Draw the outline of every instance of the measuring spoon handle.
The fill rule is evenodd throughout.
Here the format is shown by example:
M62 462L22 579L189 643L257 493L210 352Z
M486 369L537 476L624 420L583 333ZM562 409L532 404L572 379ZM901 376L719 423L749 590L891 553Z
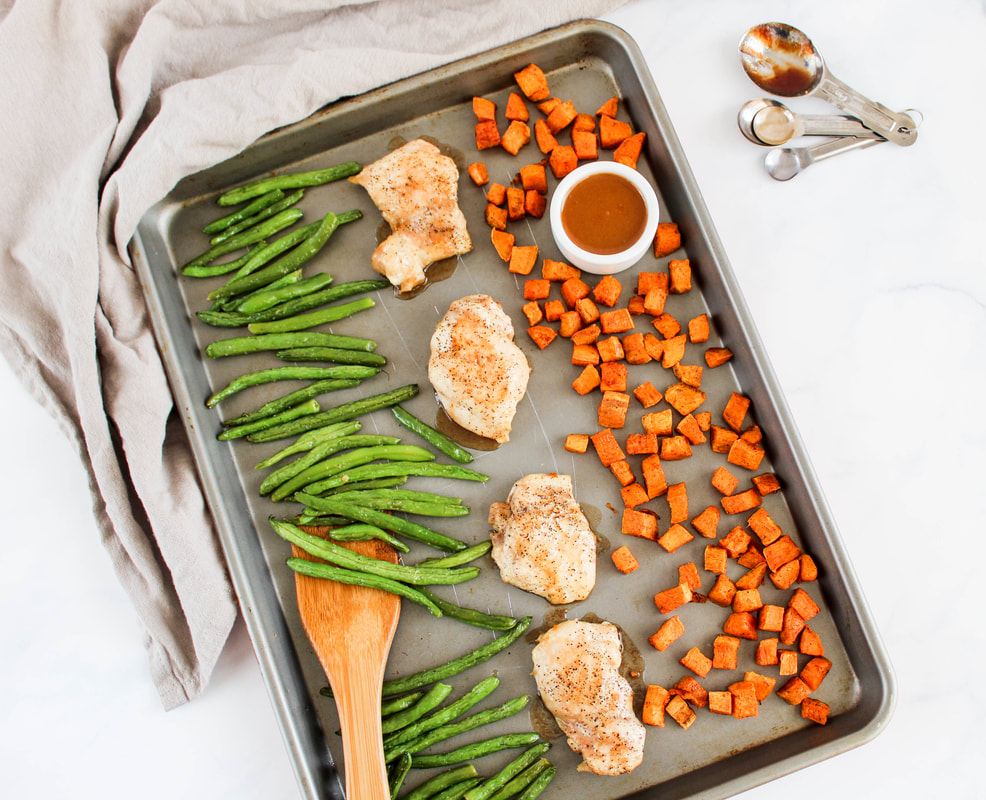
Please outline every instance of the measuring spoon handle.
M857 120L849 117L830 115L801 115L799 118L803 128L804 135L839 136L851 136L868 139L883 138L880 134L864 125Z
M882 105L870 100L827 72L812 94L821 97L841 109L858 118L865 126L898 145L905 146L913 144L917 137L917 127L913 119L907 114L894 112Z

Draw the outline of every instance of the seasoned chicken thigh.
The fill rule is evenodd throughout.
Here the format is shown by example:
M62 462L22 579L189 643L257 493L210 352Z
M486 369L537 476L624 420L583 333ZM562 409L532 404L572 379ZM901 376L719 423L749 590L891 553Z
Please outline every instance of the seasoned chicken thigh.
M392 230L392 234L378 245L371 257L371 265L402 292L408 292L425 281L424 268L438 260L467 252L473 248L464 217L457 200L458 169L452 159L442 154L437 146L416 138L364 168L349 180L364 187Z
M642 761L646 729L633 713L631 686L619 673L622 645L619 631L613 624L566 620L542 634L533 652L534 675L541 698L558 723L571 748L585 758L578 770L609 776L624 774L636 768Z
M499 304L486 294L468 295L453 302L435 330L430 343L431 353L428 365L428 376L445 411L451 420L467 430L500 443L507 442L518 403L525 394L531 369L524 355L514 342L512 323Z
M574 498L571 476L551 474L531 474L520 479L512 486L507 502L492 503L489 514L493 546L492 555L499 568L503 581L544 597L554 604L575 602L587 598L595 585L596 541L588 522Z

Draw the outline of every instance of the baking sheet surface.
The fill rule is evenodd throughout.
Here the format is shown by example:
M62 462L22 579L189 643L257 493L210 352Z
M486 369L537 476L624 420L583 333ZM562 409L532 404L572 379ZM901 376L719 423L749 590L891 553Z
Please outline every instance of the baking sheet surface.
M639 710L647 683L669 687L689 673L677 660L694 645L711 657L711 644L728 611L706 602L677 609L687 633L663 654L646 643L665 618L654 607L653 594L678 583L678 565L695 561L707 593L714 577L701 570L706 539L698 537L671 555L653 543L620 534L620 486L592 453L573 455L561 447L567 433L595 433L597 394L581 398L569 386L578 373L564 339L540 351L525 333L523 277L512 275L490 246L483 192L464 175L468 162L485 161L492 181L509 184L522 166L543 158L532 141L516 158L499 149L475 152L471 98L478 93L496 101L501 116L515 70L532 61L544 67L553 93L591 114L613 94L622 97L621 117L649 135L639 166L657 188L664 219L680 223L684 248L672 257L691 259L695 288L670 299L666 310L683 323L704 312L711 316L713 337L703 345L688 344L684 364L701 364L705 347L725 345L736 353L729 365L704 371L702 386L715 424L732 390L753 399L749 419L762 427L768 456L757 473L775 471L785 490L763 499L770 516L817 560L822 577L804 587L823 610L810 624L820 635L834 667L815 696L831 705L831 721L823 728L802 720L798 709L771 695L755 718L736 720L701 710L692 728L648 728L645 763L628 775L608 779L575 771L580 759L557 737L549 756L560 772L544 797L723 797L861 743L881 729L892 709L893 681L843 549L801 447L663 107L631 39L610 25L580 22L332 107L300 125L276 132L228 163L187 179L141 223L133 248L170 376L185 419L240 599L306 797L341 797L340 780L331 764L343 762L333 703L318 692L327 683L297 618L293 573L283 564L291 549L271 532L266 518L297 513L298 505L261 500L257 490L265 473L253 466L286 443L216 442L220 422L286 391L284 383L252 388L209 412L203 399L241 373L279 364L273 354L209 360L200 355L210 341L244 332L203 326L193 313L210 305L205 295L224 280L182 278L175 269L207 247L202 225L222 214L213 199L231 185L265 174L315 169L353 160L367 165L403 142L423 136L438 144L460 164L460 200L475 245L449 275L410 300L387 289L372 294L377 307L322 329L374 339L389 364L360 387L324 397L324 407L416 382L421 393L403 406L431 424L439 410L426 373L430 334L452 301L471 293L489 293L514 321L516 339L533 368L528 392L518 409L510 442L493 451L477 451L472 467L491 476L487 484L414 478L407 487L458 495L473 509L467 518L424 521L470 544L487 539L489 503L505 499L514 480L533 472L568 473L599 539L598 580L590 599L560 609L501 582L493 560L485 557L480 579L439 592L456 603L534 619L528 635L494 660L450 680L457 695L489 673L503 681L484 707L535 691L529 654L537 633L564 616L608 619L620 626ZM363 189L345 181L308 190L300 206L309 222L332 210L361 209L364 219L342 227L305 272L328 271L336 283L375 276L368 257L387 228ZM493 634L449 619L435 619L420 607L405 601L387 672L391 678L448 660L490 640ZM669 483L687 482L690 517L720 499L708 478L726 459L700 444L686 461L665 463ZM753 662L754 642L743 642L737 671L715 670L700 682L709 690L723 690L749 669L787 680ZM510 224L519 244L537 244L541 257L558 258L545 217ZM669 370L652 364L630 366L630 387L649 379L660 390L676 381ZM536 698L530 712L496 725L496 733L547 728ZM386 411L363 418L363 432L392 434L417 443ZM664 270L668 260L648 257L620 275L624 305L639 271ZM642 565L626 577L613 569L610 553L627 543ZM476 764L487 776L517 753L504 752ZM764 602L783 605L790 594L767 584L762 589ZM634 400L625 433L639 431L640 408ZM667 528L667 500L649 502ZM746 518L723 516L720 536ZM729 466L745 490L753 473ZM436 553L415 545L409 563ZM456 745L494 733L483 729L456 741ZM744 570L733 563L729 575L735 580Z

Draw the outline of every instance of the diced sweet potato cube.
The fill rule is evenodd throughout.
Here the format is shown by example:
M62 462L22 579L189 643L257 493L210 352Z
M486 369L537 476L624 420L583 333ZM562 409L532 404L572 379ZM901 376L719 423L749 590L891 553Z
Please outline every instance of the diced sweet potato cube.
M560 98L554 96L550 96L536 104L540 112L546 117L550 114L553 109L562 102Z
M714 424L710 426L710 446L713 452L723 454L727 454L733 443L737 440L738 436L735 432L725 427Z
M678 380L688 385L698 388L701 386L703 368L698 365L689 365L683 364L679 361L672 366L673 373ZM686 338L682 335L681 339Z
M672 718L684 729L688 729L695 722L697 715L679 695L672 697L665 708L666 714Z
M546 123L550 131L556 136L562 130L574 121L578 113L574 105L571 101L563 101L555 106L548 115L546 119Z
M659 222L656 230L654 242L654 257L659 258L664 257L669 255L681 247L681 237L679 228L676 222Z
M654 455L646 456L641 463L641 467L647 493L650 499L663 495L667 489L667 485L665 473L659 455Z
M710 431L711 427L711 411L703 411L701 412L695 412L693 415L698 423L701 430L706 433Z
M780 675L785 676L797 674L798 669L798 655L797 651L791 650L778 650L778 671Z
M743 680L732 684L727 688L733 696L733 709L732 716L737 719L753 717L758 715L759 706L755 684L749 681Z
M754 470L758 469L765 454L764 448L756 444L751 444L740 436L731 445L727 454L727 461L732 464L742 467L749 470Z
M768 567L772 572L776 572L782 566L797 559L801 554L801 550L796 546L791 538L787 535L784 535L777 540L763 549L764 556L767 561Z
M590 438L603 466L608 467L616 461L625 460L625 454L613 434L612 430L604 429L592 435L591 434Z
M669 289L672 294L680 294L687 293L691 288L691 269L689 259L671 259L668 266L669 272Z
M758 629L771 632L779 632L782 628L784 617L784 607L771 604L766 604L759 609L758 620Z
M574 310L578 313L584 324L589 324L599 320L600 314L599 309L591 298L587 297L579 298L575 303Z
M726 497L721 498L720 503L724 511L728 514L736 514L745 512L760 505L762 501L760 495L754 489L751 489Z
M644 408L650 408L655 405L663 399L662 393L654 387L650 380L636 387L633 391L634 395Z
M707 657L696 647L693 647L678 661L684 666L694 672L701 677L707 676L712 667L712 660Z
M722 415L724 421L735 431L739 432L742 428L747 413L751 402L749 398L737 392L732 392L723 410Z
M593 289L592 294L595 301L609 308L613 308L618 301L622 290L622 285L616 278L611 275L603 276Z
M523 98L518 92L510 92L505 108L505 118L508 120L518 120L526 122L529 118L529 111Z
M502 136L500 142L501 147L512 155L517 155L523 146L524 146L531 140L531 130L527 123L517 120L513 120L509 124Z
M663 535L658 538L657 543L668 552L673 552L694 538L690 532L678 523L673 523Z
M818 574L818 569L812 557L806 553L802 553L799 559L800 566L798 580L802 582L809 582L817 580Z
M518 246L515 245L512 249L508 270L512 273L522 275L527 275L531 273L536 262L538 254L538 249L536 245ZM535 279L542 291L546 287L550 293L550 283L542 279ZM532 299L543 299L547 297L547 293Z
M560 320L562 316L566 311L563 301L556 299L550 299L545 302L543 312L545 321L556 322Z
M637 295L646 296L648 292L655 288L668 288L668 276L666 272L640 271L638 274L636 291Z
M599 353L595 346L591 344L586 345L578 344L573 344L573 349L571 361L573 365L582 366L589 364L600 364L600 359Z
M576 311L566 311L558 317L559 326L558 331L560 336L567 338L573 337L582 327L582 320Z
M751 542L751 538L741 526L735 526L720 540L719 545L726 550L730 558L736 558L744 552L745 552Z
M627 546L624 545L619 547L611 553L611 558L617 570L624 574L629 574L639 568L639 562Z
M712 347L705 350L704 357L707 365L711 368L715 368L729 361L733 355L732 351L727 348L721 347Z
M659 361L663 358L663 349L664 345L663 340L658 338L655 334L649 332L644 334L644 339L645 347L652 360Z
M679 565L679 583L686 583L693 591L698 591L701 585L701 578L699 574L698 569L694 562L689 562Z
M644 312L652 316L657 317L663 314L665 309L669 293L667 285L657 284L652 287L643 297L643 302Z
M669 518L671 523L681 523L688 519L688 501L686 484L683 482L669 485L667 491L667 499L669 506L670 516ZM693 538L689 533L689 540Z
M714 545L706 545L704 553L704 570L715 573L725 573L728 559L728 555L725 549Z
M712 589L709 593L708 598L710 601L721 607L726 607L730 606L735 595L736 590L735 586L725 573L719 573L717 577Z
M762 608L763 604L759 590L755 589L738 589L732 603L732 608L734 612L748 612L757 611Z
M658 522L655 515L646 511L639 511L626 507L623 512L621 527L621 533L635 536L653 541L657 541Z
M589 441L589 434L568 434L565 440L564 447L566 451L583 454L587 452Z
M635 478L631 468L627 461L618 461L610 465L610 470L621 486L627 486L634 482Z
M799 705L808 697L811 691L810 687L799 677L795 676L788 681L776 694L791 705Z
M780 642L785 645L790 645L794 644L806 624L804 618L793 608L789 607L785 609L782 628L780 632Z
M798 579L800 571L800 559L796 559L785 564L778 569L770 572L769 575L771 582L779 589L787 589Z
M495 147L501 144L501 137L495 120L490 119L478 122L475 126L475 138L477 150L481 151Z
M664 410L646 413L641 418L641 423L645 431L652 433L658 436L669 436L672 432L673 418L671 409L664 409Z
M822 656L816 656L809 660L800 673L801 678L811 691L817 690L827 675L832 666L832 662L828 659Z
M666 614L691 601L692 597L692 590L685 584L680 584L657 593L654 598L655 604L661 613Z
M490 227L497 230L505 231L508 221L506 208L501 207L488 202L485 209L485 220Z
M751 612L734 612L729 615L723 625L723 631L727 634L741 638L755 641L757 637L756 621Z
M601 361L618 361L623 359L625 355L621 340L615 336L609 336L604 339L600 339L595 343L600 356Z
M811 697L805 697L801 704L801 709L802 717L822 725L827 723L830 710L830 705Z
M683 416L695 411L706 400L706 392L683 383L678 382L668 387L664 393L665 399L671 407Z
M713 506L709 506L698 515L690 521L692 526L701 536L707 538L715 538L720 515L719 509Z
M551 328L543 325L528 326L527 332L533 342L537 345L539 349L545 349L557 336L557 332Z
M728 691L709 691L709 710L714 713L728 716L732 714L732 702L733 695Z
M522 188L514 186L508 186L506 192L506 203L508 220L515 221L523 219L526 213L525 208L525 194Z
M578 394L583 395L587 394L599 386L601 381L600 374L595 365L586 364L579 376L572 382L572 386Z
M543 163L538 163L534 164L529 164L521 167L519 174L521 185L525 191L532 190L536 191L542 194L546 194L548 190L547 184L545 167Z
M499 183L495 182L489 185L486 194L487 202L497 206L501 206L505 204L507 195L507 187Z
M671 695L677 695L690 704L703 709L708 704L708 691L693 677L687 674L676 683L671 691Z
M530 326L536 325L544 319L544 313L538 301L531 301L524 304L521 309Z
M591 289L581 278L573 277L562 282L560 289L562 297L569 309L575 309L578 300L588 297L591 293Z
M645 489L639 483L632 483L632 484L622 487L620 491L623 504L626 508L631 509L648 501L648 497Z
M524 209L526 215L538 219L542 218L547 207L547 199L545 195L534 190L527 190L524 195Z
M547 99L550 94L547 80L543 71L536 64L530 64L514 74L514 78L519 88L526 98L534 102L539 102Z
M766 562L762 562L750 568L747 572L737 580L737 589L759 588L762 584L766 576L767 570Z
M524 288L523 292L525 300L541 300L547 298L550 292L550 283L542 279L527 279L524 284ZM515 247L513 251L523 250L519 247Z
M715 637L713 644L713 650L712 667L718 669L737 669L738 652L740 643L740 639L724 634L720 634Z
M594 116L586 113L578 113L575 118L572 124L572 131L595 131L596 127L596 121Z
M636 168L639 157L641 153L646 135L645 132L641 131L630 136L622 141L616 148L613 155L613 160L619 163L622 163L632 168Z
M702 343L707 341L710 335L710 328L707 314L702 314L690 319L687 326L689 341L693 343Z
M486 98L480 97L472 97L472 108L476 118L479 122L495 120L496 115L496 104L492 101Z
M512 252L515 240L514 234L494 228L491 231L491 241L499 257L505 262L509 262Z
M756 445L763 441L763 433L759 426L754 424L743 430L740 435L740 439L748 443Z
M626 308L621 308L603 312L600 314L600 325L604 333L618 334L633 330L634 326L632 316Z
M483 162L473 162L467 166L467 173L475 184L475 185L480 186L486 185L489 181L489 177L487 169Z
M574 128L571 133L572 145L577 157L580 161L595 160L598 156L598 140L594 131Z
M773 666L779 663L778 649L779 639L775 638L761 639L758 643L755 655L755 662L761 666Z
M670 369L679 363L685 354L686 338L684 335L678 335L667 339L664 343L662 355L662 366L666 369ZM685 385L689 385L695 388L693 383L685 382L681 382Z
M600 372L601 378L600 389L605 392L613 391L622 393L626 392L627 386L627 379L628 369L626 365L617 361L604 361L600 366Z
M665 339L669 339L679 334L681 330L681 326L677 319L667 312L665 312L653 318L652 323L655 328Z
M648 638L648 642L659 651L664 651L685 632L685 628L678 615L674 615L666 620L654 634Z
M623 337L622 341L626 359L629 364L643 364L652 360L646 348L644 337L643 333L629 333Z
M763 545L769 545L778 539L783 533L781 529L765 509L761 505L747 520L747 524L750 528L758 537Z
M628 311L633 315L638 316L645 313L644 304L644 297L634 294L628 298Z
M676 435L662 439L660 453L662 460L682 460L688 458L692 455L691 447L688 441L684 436Z
M649 455L657 453L659 446L658 437L652 434L643 433L645 434L628 434L626 442L626 450L628 455Z
M598 325L593 324L581 328L577 331L573 333L571 337L573 344L594 344L598 339L600 332ZM577 312L573 311L571 312L578 317ZM579 316L579 321L581 325L581 319Z
M596 112L596 116L604 116L615 117L619 107L619 99L617 96L613 96L606 101Z
M774 493L780 490L780 483L776 476L772 473L766 473L756 476L751 479L755 487L762 496Z
M727 496L732 494L736 489L739 483L738 479L734 476L724 467L720 466L713 473L711 481L712 486L722 494Z
M768 698L776 683L774 678L752 671L745 671L743 680L754 685L757 700L762 702Z
M665 727L665 712L666 706L671 698L670 692L659 685L648 685L643 706L641 719L644 724L661 727Z
M541 153L548 155L558 146L557 140L551 132L544 119L538 118L534 124L534 135L535 141Z
M548 258L544 258L542 264L542 278L555 282L562 282L572 279L578 279L582 276L580 270L564 262L556 261Z
M821 638L818 633L808 626L804 626L799 643L799 649L802 654L813 656L824 656L824 648Z
M633 132L632 128L628 123L608 115L601 115L599 122L600 146L604 149L612 150L616 148L624 141L631 136Z
M575 151L572 146L559 144L550 152L549 161L549 167L556 178L560 180L567 175L578 166L578 159Z
M806 621L810 620L819 613L820 609L816 602L802 589L798 588L792 594L788 601L788 607L794 610Z

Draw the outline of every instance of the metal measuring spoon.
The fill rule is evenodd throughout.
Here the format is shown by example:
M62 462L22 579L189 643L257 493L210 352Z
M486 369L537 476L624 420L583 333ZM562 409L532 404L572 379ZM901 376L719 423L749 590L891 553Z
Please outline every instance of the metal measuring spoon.
M869 138L843 137L828 140L812 146L793 148L777 148L772 150L765 156L764 163L768 174L777 181L790 180L812 164L842 153L871 146L886 141L881 138Z
M793 138L805 135L848 136L873 139L881 136L851 117L831 115L798 115L777 100L763 98L747 101L740 109L737 119L740 130L747 139L759 145L770 146L783 144Z
M913 144L917 137L917 127L912 117L905 113L897 113L865 97L832 76L810 40L803 32L783 23L772 22L755 26L746 32L740 42L739 50L744 69L753 82L766 91L783 97L818 96L856 117L867 127L894 143L904 146Z

